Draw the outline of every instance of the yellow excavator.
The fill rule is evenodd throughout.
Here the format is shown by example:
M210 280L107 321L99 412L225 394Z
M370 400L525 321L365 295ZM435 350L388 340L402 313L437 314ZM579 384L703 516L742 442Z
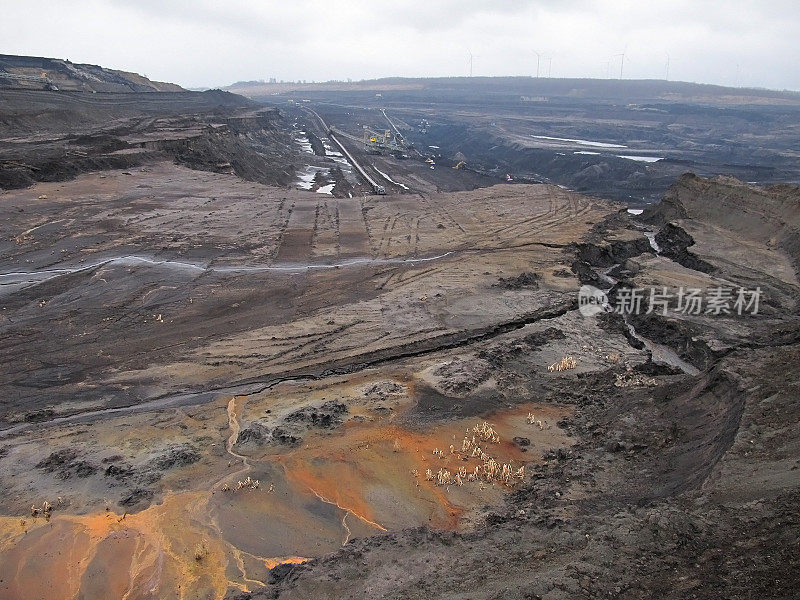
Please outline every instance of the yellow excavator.
M513 180L513 179L510 174L506 174L506 181L508 182L512 182Z
M465 161L460 161L452 168L457 170L459 169L466 164Z
M427 163L431 165L435 165L436 164L434 160L432 158L428 158L424 161Z

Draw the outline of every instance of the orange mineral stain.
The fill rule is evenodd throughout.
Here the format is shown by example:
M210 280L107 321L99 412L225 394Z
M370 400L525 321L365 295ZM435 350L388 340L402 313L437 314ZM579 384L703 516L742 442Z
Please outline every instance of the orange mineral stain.
M393 420L367 416L332 431L311 430L299 446L255 458L238 455L233 451L244 403L232 400L227 404L230 430L227 448L240 461L226 477L265 477L260 488L223 491L221 483L208 483L208 489L167 494L161 501L135 514L119 514L110 510L74 516L54 510L50 518L0 517L0 597L4 600L97 598L189 600L195 598L223 598L232 587L247 592L263 586L269 570L281 564L301 564L317 553L331 552L354 537L421 525L457 530L465 514L473 509L499 500L508 488L497 482L440 485L425 477L426 470L456 472L462 467L471 472L481 460L461 451L462 440L481 418L460 419L416 429ZM500 443L482 443L494 459L519 467L538 458L544 450L567 440L556 424L567 410L529 405L485 417L501 437ZM528 453L511 441L516 434L531 439ZM544 426L527 423L528 411L534 411ZM317 501L336 507L320 511Z
M287 564L301 564L307 562L309 558L293 556L292 557L272 558L264 559L264 563L266 567L270 570L280 565Z
M45 598L56 600L76 598L81 590L86 598L114 597L133 600L150 596L181 599L203 596L223 597L229 585L244 587L240 581L229 581L226 572L228 562L223 542L217 538L214 531L201 524L207 493L189 492L168 495L163 502L132 515L122 515L109 511L84 515L54 515L47 521L42 518L27 521L27 530L20 527L20 518L0 517L0 536L3 542L0 552L0 597L10 599Z

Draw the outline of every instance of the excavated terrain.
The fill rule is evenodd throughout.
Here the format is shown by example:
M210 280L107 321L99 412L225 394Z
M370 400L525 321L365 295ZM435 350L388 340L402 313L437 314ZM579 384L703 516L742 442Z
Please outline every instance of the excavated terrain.
M353 152L387 178L387 196L372 195L338 153L323 127L303 107L268 109L228 96L190 96L193 102L218 104L194 111L151 92L105 124L84 115L60 130L57 116L40 136L18 119L3 135L5 158L25 165L0 168L3 181L29 173L0 193L0 598L219 598L473 598L793 598L799 586L797 544L800 522L798 250L800 190L792 185L756 187L731 178L679 177L659 204L635 216L625 206L547 184L499 183L487 174ZM633 289L743 287L762 291L758 314L653 312L583 316L577 292L584 283L604 289L612 306ZM80 162L58 154L73 145L108 157L122 142L142 150L134 166ZM36 170L48 160L53 176L35 176Z
M410 147L404 160L388 155L366 158L398 182L423 191L418 178L430 167L423 159L435 161L434 169L427 174L442 191L472 189L512 178L517 183L545 182L641 208L658 200L678 177L688 171L707 176L725 174L759 185L783 182L800 183L797 125L800 114L800 95L796 92L722 87L681 82L510 77L396 79L300 85L284 84L235 84L227 89L280 107L312 103L331 125L360 139L364 125L378 133L397 131ZM464 171L454 178L451 167Z
M153 81L139 74L105 68L97 65L72 63L72 61L52 58L0 54L0 88L32 90L128 93L133 92L179 92L184 90L176 84Z
M218 90L206 92L183 92L91 93L0 88L0 189L24 188L37 181L47 182L68 180L82 173L110 169L134 169L157 161L170 160L197 169L237 175L243 179L276 185L286 185L294 181L294 145L279 111L258 106L242 97Z

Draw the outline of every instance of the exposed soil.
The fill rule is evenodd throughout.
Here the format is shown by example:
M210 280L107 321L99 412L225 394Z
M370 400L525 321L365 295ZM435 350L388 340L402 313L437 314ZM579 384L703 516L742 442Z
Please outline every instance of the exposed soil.
M36 181L63 181L85 172L112 169L132 169L168 159L195 169L235 174L246 180L288 186L294 179L294 153L280 113L275 110L259 108L242 97L223 92L155 92L125 94L123 102L117 94L94 93L89 98L79 93L10 89L0 88L0 99L5 107L0 123L0 190L27 187Z
M67 60L26 56L0 55L0 88L11 88L33 90L130 93L131 92L178 92L184 89L175 84L151 81L147 77L134 73L115 70L89 64L77 64Z
M433 160L368 154L351 140L354 155L388 177L386 196L367 195L368 188L332 150L326 133L298 107L258 108L243 100L208 108L209 96L149 93L122 110L92 93L95 109L126 112L103 124L86 113L65 126L49 111L39 134L27 114L16 114L2 138L4 162L0 210L0 550L0 595L4 598L527 598L792 598L798 588L800 452L798 272L800 193L795 186L757 187L727 178L681 177L660 205L635 218L621 205L549 185L506 181L504 170L450 168L446 151ZM762 288L759 314L661 313L584 317L578 309L578 288L585 283L603 288L612 302L635 288ZM134 147L137 168L102 162ZM411 139L413 105L395 124ZM329 117L351 111L330 105ZM202 103L195 113L179 103Z

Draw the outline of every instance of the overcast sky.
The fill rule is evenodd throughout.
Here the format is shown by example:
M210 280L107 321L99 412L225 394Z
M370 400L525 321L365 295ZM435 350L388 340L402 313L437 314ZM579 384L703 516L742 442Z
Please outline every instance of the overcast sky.
M0 0L0 53L56 57L138 72L157 80L175 82L188 87L221 86L240 80L265 79L303 80L356 79L390 76L459 76L469 74L469 50L474 56L474 75L535 75L540 53L540 75L558 77L619 77L621 52L625 51L624 78L664 78L669 55L669 79L800 90L800 0L455 0L225 0L52 0Z

